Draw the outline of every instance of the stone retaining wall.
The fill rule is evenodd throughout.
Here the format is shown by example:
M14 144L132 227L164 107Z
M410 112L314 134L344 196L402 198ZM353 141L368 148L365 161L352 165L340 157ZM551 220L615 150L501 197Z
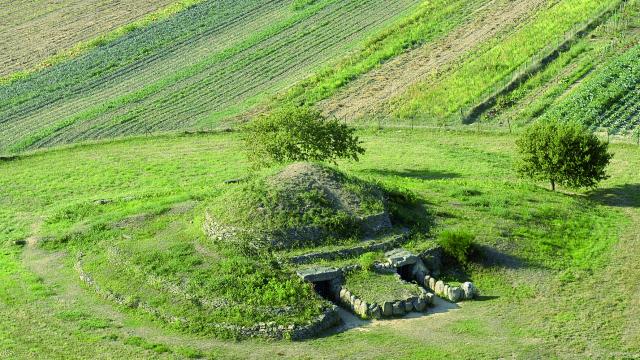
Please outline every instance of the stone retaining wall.
M333 305L324 310L324 312L308 323L303 325L294 324L288 325L279 325L274 322L266 323L259 323L253 326L245 326L222 323L212 323L206 325L216 333L234 337L239 339L260 337L261 338L302 340L314 337L318 334L337 325L341 320L338 314L336 305ZM177 323L187 327L189 322L186 318L173 316L138 300L131 300L106 288L102 288L91 276L84 271L81 260L82 256L81 253L74 267L78 273L80 280L86 284L102 297L119 305L137 309L149 315L169 323Z
M383 242L365 244L351 248L333 251L312 253L296 256L289 259L289 262L298 265L310 263L320 260L333 260L350 257L356 257L368 252L381 251L385 251L396 247L403 244L407 239L407 233L402 233L390 240Z
M465 282L459 287L450 286L442 281L428 275L426 275L421 281L417 281L423 286L430 289L438 296L453 302L458 302L464 300L471 300L479 295L477 288L470 282Z
M363 319L377 319L401 316L413 311L420 312L426 311L428 307L434 305L434 295L421 288L422 292L419 296L406 299L384 302L383 304L369 303L355 295L339 282L334 282L332 285L332 292L336 301L346 308L351 310L355 314ZM403 281L399 278L398 281Z

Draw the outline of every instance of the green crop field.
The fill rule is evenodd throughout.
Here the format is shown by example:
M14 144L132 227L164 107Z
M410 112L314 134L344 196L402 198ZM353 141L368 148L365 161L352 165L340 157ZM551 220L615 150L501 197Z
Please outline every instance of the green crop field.
M198 0L0 1L0 359L199 359L635 359L640 357L640 122L640 0ZM523 178L522 134L530 134L531 124L549 120L584 123L584 134L604 141L613 155L604 179L593 188L574 189L548 175L539 181ZM295 122L306 121L300 113L317 116L316 132ZM324 152L351 153L352 160L322 159ZM547 149L559 144L546 141L544 157L562 161ZM269 152L258 140L271 139Z
M18 150L83 140L188 128L214 126L221 117L245 110L259 99L300 79L317 67L348 50L369 32L379 29L411 10L418 2L414 0L334 2L326 0L313 3L296 11L284 1L209 1L190 8L171 18L130 33L107 46L97 48L86 55L0 88L0 116L3 125L0 131L0 149Z
M554 45L574 36L572 32L594 21L609 30L613 22L617 28L608 32L608 39L622 39L611 47L602 41L594 47L617 51L637 40L637 0L530 2L512 6L507 1L447 2L439 0L421 3L415 0L340 2L325 0L292 5L282 1L206 1L152 23L115 34L104 41L106 45L86 48L84 56L72 58L0 86L0 150L6 153L81 141L178 130L199 130L233 126L274 103L289 101L317 104L327 112L348 120L379 121L428 125L459 124L464 113L525 68L532 58L543 56ZM569 59L574 81L579 80L598 56L581 56L580 61L573 61L589 46L590 34L569 49L575 54ZM545 95L540 104L519 107L538 111L521 113L515 122L527 122L547 109L548 101L564 95L557 86L553 95ZM631 118L619 127L617 119L598 120L603 125L628 130L635 124L631 104L624 115ZM567 69L555 61L543 71L547 85L553 69ZM499 26L491 25L495 17L500 17Z

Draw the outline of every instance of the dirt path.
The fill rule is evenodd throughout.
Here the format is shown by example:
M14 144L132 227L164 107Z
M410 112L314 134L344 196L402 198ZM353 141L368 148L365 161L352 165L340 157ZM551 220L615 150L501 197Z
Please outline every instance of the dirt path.
M543 0L520 0L516 2L493 0L483 6L470 15L468 21L448 35L438 41L413 50L401 55L356 80L335 96L318 104L325 113L336 116L340 119L355 120L383 106L393 98L426 78L431 74L441 71L447 67L453 65L465 55L484 42L517 25L532 14L547 2Z

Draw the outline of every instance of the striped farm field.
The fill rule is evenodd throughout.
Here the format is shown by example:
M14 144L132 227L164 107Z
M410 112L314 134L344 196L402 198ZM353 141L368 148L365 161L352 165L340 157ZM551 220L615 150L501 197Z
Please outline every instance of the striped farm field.
M640 125L640 61L640 44L623 54L585 81L570 95L549 112L549 116L581 121L592 127L607 127L612 133L629 132Z
M550 44L559 43L574 29L597 18L604 12L620 4L620 0L562 0L544 2L544 8L520 23L514 31L494 37L477 48L455 66L441 73L436 73L419 84L412 86L409 90L388 102L395 116L400 119L414 119L424 123L432 123L443 121L450 123L460 123L460 111L465 111L491 93L498 84L513 77L515 72L534 57L540 55Z
M155 12L159 15L166 6L177 0L69 0L47 1L15 0L0 0L0 33L3 37L0 41L0 79L15 72L27 70L42 63L52 56L58 55L72 48L77 44L101 36Z
M0 151L15 151L85 140L181 129L214 127L221 118L240 113L270 95L305 77L316 69L353 48L369 35L389 25L410 13L420 1L415 0L316 1L294 8L288 0L245 0L241 1L205 1L164 20L131 32L112 42L96 48L82 56L5 85L0 85Z

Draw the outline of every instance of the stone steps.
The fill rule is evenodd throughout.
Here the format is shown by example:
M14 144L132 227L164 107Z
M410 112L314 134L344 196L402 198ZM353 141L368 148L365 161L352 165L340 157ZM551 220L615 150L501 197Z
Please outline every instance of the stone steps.
M329 251L311 253L290 257L287 261L293 264L299 265L312 263L321 260L335 260L353 257L356 257L368 252L381 251L386 251L397 247L405 243L408 238L408 229L401 229L398 234L392 236L390 240L381 241L374 239L364 242L358 246Z

